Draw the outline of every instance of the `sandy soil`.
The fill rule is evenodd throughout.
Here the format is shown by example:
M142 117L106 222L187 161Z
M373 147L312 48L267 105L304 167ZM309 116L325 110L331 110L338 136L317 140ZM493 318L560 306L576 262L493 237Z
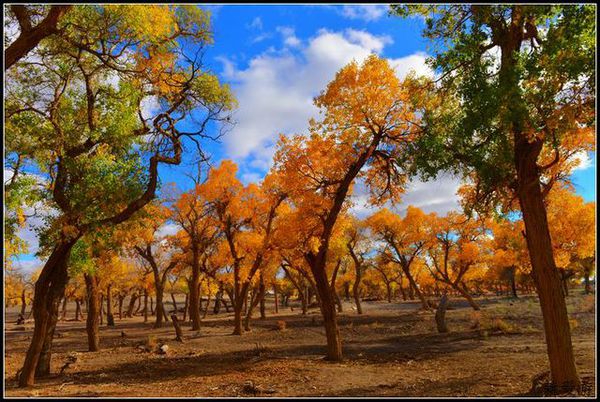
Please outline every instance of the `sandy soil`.
M268 304L267 319L253 319L252 330L240 337L231 335L233 324L232 314L208 315L200 332L192 332L188 323L184 327L184 343L175 342L171 323L160 329L152 329L152 322L144 323L141 316L116 321L116 328L101 327L101 352L88 352L84 322L64 321L58 324L52 361L52 375L28 389L16 388L15 374L22 364L34 324L16 325L16 307L7 310L5 330L5 390L7 396L101 396L105 397L128 396L274 396L506 396L529 395L533 377L549 369L539 307L533 295L516 300L494 297L478 299L484 307L479 315L459 299L453 299L447 318L450 333L437 334L432 312L420 311L416 302L364 302L364 315L357 315L350 302L345 302L339 321L345 360L334 363L323 360L325 337L318 309L311 309L307 316L300 315L300 309L283 308L275 316L272 304ZM585 395L595 395L595 314L593 296L569 296L569 312L574 324L573 339L578 369L586 384ZM58 374L74 351L78 360ZM500 318L503 331L491 329L494 318ZM169 345L166 355L156 352L161 343ZM277 320L285 320L287 328L282 331L277 329ZM150 351L142 349L148 342L155 348ZM73 307L69 306L68 318L73 316ZM473 328L476 321L480 321L480 329Z

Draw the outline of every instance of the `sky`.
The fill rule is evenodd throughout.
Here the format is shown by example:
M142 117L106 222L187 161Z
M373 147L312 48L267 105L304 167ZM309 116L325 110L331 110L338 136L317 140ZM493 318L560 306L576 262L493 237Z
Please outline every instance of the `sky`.
M231 159L239 165L238 176L244 183L261 181L271 165L274 146L280 134L305 133L309 118L319 115L311 100L334 78L338 70L352 60L361 61L373 52L388 59L400 78L413 69L419 74L433 75L425 63L429 51L428 42L420 35L425 24L419 17L404 19L387 15L387 5L365 5L212 5L203 7L211 12L215 43L205 51L205 65L223 81L230 84L238 101L238 107L233 116L234 123L219 142L205 142L204 149L211 155L211 164L216 165L223 159ZM409 205L417 206L427 212L436 212L443 215L450 210L459 208L456 191L461 182L458 178L443 175L436 180L426 183L416 180L410 184L401 204L397 208L400 213ZM594 153L582 155L580 167L571 175L575 190L588 202L596 199L595 175L596 158ZM185 175L195 171L193 148L189 149L180 167L160 167L160 179L163 184L175 182L180 190L189 190L193 185L192 179ZM21 236L30 243L30 254L20 256L15 264L30 272L42 263L33 255L37 249L37 236L30 226L22 230ZM366 193L359 184L355 190L353 212L361 218L373 211L366 203ZM165 234L176 229L173 224L164 229Z

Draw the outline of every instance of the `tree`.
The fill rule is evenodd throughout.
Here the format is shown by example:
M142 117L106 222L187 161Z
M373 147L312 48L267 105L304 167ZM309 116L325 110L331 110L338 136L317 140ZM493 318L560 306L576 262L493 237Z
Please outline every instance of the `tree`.
M234 322L234 335L242 335L242 311L254 275L266 264L271 246L271 240L277 224L277 210L287 196L279 190L277 176L272 174L267 176L261 186L251 185L245 187L235 176L238 167L233 162L224 160L219 167L210 170L207 179L201 186L201 192L210 206L213 218L217 223L218 229L226 241L230 255L229 265L233 268Z
M313 103L322 110L323 118L319 121L310 121L310 136L281 137L274 159L273 170L286 179L281 182L283 187L304 220L303 226L311 228L312 234L309 251L304 256L308 263L319 295L327 340L327 359L339 360L343 357L336 315L334 297L326 272L329 244L339 215L349 204L345 201L356 178L364 179L375 201L382 202L389 199L398 200L405 180L397 161L417 133L416 118L407 105L410 90L402 84L386 61L373 55L360 64L353 62L341 69Z
M476 205L480 209L488 209L498 203L513 205L516 199L523 218L533 275L542 308L552 382L559 389L573 389L580 385L573 354L567 311L554 258L544 198L555 183L568 177L575 154L594 149L593 133L595 125L595 7L590 5L506 5L490 6L465 4L445 6L393 6L392 11L404 16L413 13L425 15L427 25L424 36L440 42L431 63L440 73L439 79L424 86L434 94L428 103L423 118L426 133L416 147L419 170L429 176L446 169L461 171L473 181ZM499 50L499 57L493 56L495 50Z
M432 218L416 207L409 206L406 212L404 219L387 209L382 209L366 219L370 229L376 239L386 244L388 252L384 255L388 256L389 260L400 266L409 283L410 287L421 301L423 309L429 309L429 304L420 290L418 285L411 272L411 267L413 263L425 250L425 245L429 239L427 231L428 220Z
M9 147L46 174L53 205L60 213L51 220L42 242L50 249L49 256L36 284L34 303L35 329L19 381L20 386L33 385L36 371L42 375L48 374L49 364L37 371L45 338L52 338L58 306L68 279L67 263L72 248L81 237L99 227L116 225L126 220L153 198L158 184L158 167L162 164L180 164L183 149L182 140L206 137L205 127L209 121L218 120L233 104L228 88L220 85L215 76L202 71L198 57L192 59L182 52L180 38L193 43L198 51L211 41L207 17L199 8L163 6L149 10L166 18L165 25L148 27L130 20L136 16L128 6L79 6L64 15L69 32L46 38L36 49L39 61L21 62L7 72L6 111L6 134ZM149 118L142 109L142 100L154 97L160 106ZM199 130L183 131L177 123L191 116L199 123Z
M455 212L449 212L446 217L433 217L430 228L432 240L427 251L428 260L427 265L432 276L437 280L448 285L461 294L469 303L474 310L481 309L469 293L466 282L469 273L485 263L483 237L488 233L484 224L480 219L472 219Z

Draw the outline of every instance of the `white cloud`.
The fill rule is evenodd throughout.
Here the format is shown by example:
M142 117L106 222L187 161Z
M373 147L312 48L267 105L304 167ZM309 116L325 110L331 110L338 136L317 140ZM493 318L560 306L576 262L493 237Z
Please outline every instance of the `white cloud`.
M262 19L258 16L254 18L251 23L247 25L248 28L262 30L263 28L263 26Z
M309 118L318 116L318 110L313 104L313 99L334 77L337 71L352 60L361 61L373 53L380 54L392 40L389 36L377 36L365 31L350 29L340 32L333 32L322 29L305 43L297 43L289 38L296 38L294 28L281 26L276 29L282 36L283 48L279 50L270 49L250 60L247 68L239 70L231 59L224 57L217 58L223 63L223 77L231 82L239 103L239 109L234 113L235 126L223 139L227 152L226 157L235 159L241 165L240 178L244 175L248 180L266 172L271 165L276 142L280 133L289 134L306 132ZM417 73L432 75L432 71L425 65L426 53L419 52L405 57L389 60L401 79L413 68Z
M301 40L300 39L296 37L294 28L285 26L281 26L276 28L277 31L282 35L284 44L291 47L296 47L300 46L301 42Z
M369 4L367 5L345 5L342 7L340 12L342 16L351 19L358 19L363 20L369 22L378 20L382 17L387 14L389 7L388 5L383 5Z
M427 54L423 52L417 52L417 53L404 57L396 59L390 59L390 65L395 69L396 75L400 78L405 77L409 72L414 71L417 75L421 75L430 77L434 77L434 71L426 64Z
M592 161L592 159L587 151L582 151L575 153L572 157L572 159L577 162L576 166L573 169L573 171L580 170L585 170L593 166Z
M235 115L236 127L223 139L230 158L245 160L258 169L269 167L274 145L280 133L291 134L305 131L309 118L317 116L318 111L311 101L335 75L338 70L352 60L362 61L372 53L380 53L391 40L388 36L376 36L363 31L349 30L342 32L332 32L321 29L306 45L293 52L289 49L263 53L252 59L246 69L237 70L233 62L225 58L219 59L223 62L224 76L231 81L239 103L239 108ZM295 37L293 29L281 26L278 30L284 38Z
M450 210L461 210L459 195L457 195L457 191L461 184L461 178L442 173L436 180L425 182L416 179L408 183L406 188L406 192L402 195L400 203L394 206L388 204L384 206L395 211L401 215L405 214L408 206L414 206L420 208L426 213L434 212L441 216L446 215ZM358 182L355 187L355 193L350 197L354 204L350 209L350 213L362 219L377 211L381 207L374 207L368 203L369 196L366 188L363 183Z
M166 223L158 229L155 235L156 239L162 239L168 236L174 235L180 230L180 226L176 224L172 223Z

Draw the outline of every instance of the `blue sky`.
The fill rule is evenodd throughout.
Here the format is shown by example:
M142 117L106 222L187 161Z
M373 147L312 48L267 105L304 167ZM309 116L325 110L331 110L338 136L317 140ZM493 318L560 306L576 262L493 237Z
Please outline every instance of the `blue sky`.
M211 154L212 164L218 164L221 159L233 159L239 166L239 178L246 183L260 180L269 169L275 141L280 133L291 134L305 131L309 117L316 117L317 111L312 104L312 99L334 76L339 69L353 59L361 60L372 52L388 59L400 77L412 69L421 74L433 74L424 63L429 51L427 41L420 36L425 23L419 18L403 19L387 16L387 6L379 5L358 6L326 5L217 5L204 7L211 11L215 43L207 51L205 57L206 66L218 75L222 81L230 83L240 104L233 116L236 123L219 143L205 142L205 149ZM399 210L413 204L428 212L444 213L459 206L455 192L461 181L454 177L443 176L434 182L425 183L418 181L411 183ZM582 161L581 167L573 173L572 178L576 191L588 201L595 200L595 151ZM182 164L177 167L160 167L161 183L175 182L180 190L188 190L194 184L185 174L195 172L193 149L189 148ZM363 189L357 186L353 211L360 216L370 212ZM41 263L31 254L21 256L19 265L30 269ZM35 233L26 228L22 234L35 251L37 242Z

